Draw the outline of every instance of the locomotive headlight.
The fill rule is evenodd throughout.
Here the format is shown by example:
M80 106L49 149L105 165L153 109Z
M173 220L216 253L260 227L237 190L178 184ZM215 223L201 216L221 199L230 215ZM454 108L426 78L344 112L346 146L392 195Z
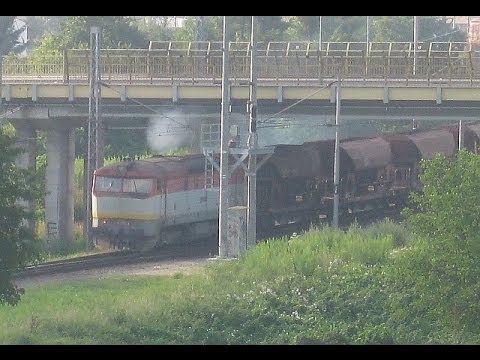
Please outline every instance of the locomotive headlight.
M102 222L103 224L107 224L107 220L103 220Z

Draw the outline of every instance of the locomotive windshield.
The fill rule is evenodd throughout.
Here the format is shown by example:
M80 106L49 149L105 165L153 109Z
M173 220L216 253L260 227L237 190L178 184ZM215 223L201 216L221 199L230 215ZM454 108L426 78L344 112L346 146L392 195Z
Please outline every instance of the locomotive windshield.
M123 178L115 177L97 176L95 182L95 191L100 192L110 192L117 193L121 192L130 193L149 193L152 191L153 181L152 179L138 178Z

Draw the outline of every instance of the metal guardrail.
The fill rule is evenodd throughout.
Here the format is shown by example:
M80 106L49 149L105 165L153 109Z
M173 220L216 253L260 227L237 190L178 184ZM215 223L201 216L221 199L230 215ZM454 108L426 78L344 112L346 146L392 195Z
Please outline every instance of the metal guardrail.
M258 81L268 80L280 84L287 81L313 80L322 83L327 79L337 78L338 74L344 79L383 80L387 81L392 79L404 81L441 79L446 82L457 80L470 81L473 85L473 80L480 79L480 51L473 49L469 43L419 43L415 52L413 43L357 43L353 42L339 43L324 43L320 52L318 42L270 42L258 44L257 58L258 68ZM102 49L101 54L102 81L109 83L150 83L167 82L172 83L185 82L196 83L203 82L218 83L222 78L222 42L151 42L148 49ZM20 58L6 55L3 59L3 83L34 82L88 83L89 73L89 50L69 49L62 54ZM250 60L250 44L246 42L231 42L229 46L230 62L230 77L233 84L249 80Z

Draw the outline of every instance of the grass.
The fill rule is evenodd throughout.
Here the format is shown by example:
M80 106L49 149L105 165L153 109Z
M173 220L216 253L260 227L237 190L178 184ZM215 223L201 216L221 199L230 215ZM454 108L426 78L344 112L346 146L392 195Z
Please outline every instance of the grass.
M16 307L0 306L0 344L401 344L448 343L480 344L479 328L473 322L471 330L459 332L459 325L438 318L437 303L419 303L422 294L411 288L404 288L404 278L395 278L395 274L411 274L418 278L420 269L410 269L412 262L406 261L407 268L401 271L402 261L393 261L402 255L407 260L415 256L415 239L400 225L386 221L364 228L355 225L346 231L329 228L313 228L308 232L294 238L269 239L232 261L213 261L190 275L179 273L166 276L134 276L86 280L28 288L20 303ZM473 291L469 302L472 308L464 308L463 319L474 319L478 309Z
M385 302L388 296L382 289L381 264L387 262L390 253L396 246L392 235L394 224L388 224L389 231L372 236L373 230L354 228L346 232L329 228L315 229L294 239L271 239L258 245L236 261L214 261L193 275L141 276L80 281L28 288L20 304L15 307L0 307L0 343L5 344L290 344L311 342L334 343L350 342L354 343L389 342L390 332L385 330Z
M131 320L132 316L148 313L151 306L157 307L164 305L165 295L175 291L175 279L164 279L160 281L152 281L148 278L139 278L134 281L127 279L102 280L98 281L91 280L77 283L73 282L63 286L46 286L31 290L33 296L26 296L22 303L12 309L4 308L0 310L2 322L0 326L2 337L1 344L23 344L28 339L27 343L63 343L82 344L123 343L129 340L125 333L125 322Z
M102 249L95 248L87 250L86 240L83 234L83 223L76 222L74 225L74 234L72 243L67 243L60 241L53 243L48 243L46 235L45 222L37 222L37 236L39 237L41 244L41 253L40 251L38 262L44 262L77 257L104 252Z

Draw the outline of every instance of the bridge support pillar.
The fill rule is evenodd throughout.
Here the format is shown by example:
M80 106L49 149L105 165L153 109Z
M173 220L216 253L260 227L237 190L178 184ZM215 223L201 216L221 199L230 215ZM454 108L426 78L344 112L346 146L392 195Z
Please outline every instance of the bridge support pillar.
M46 180L45 214L46 234L49 248L62 247L72 243L73 239L74 215L74 169L75 145L74 128L68 128L66 129L49 129L47 132L47 140L46 151L47 157Z
M29 169L35 172L36 166L36 131L34 127L28 124L14 124L15 130L16 130L17 144L18 147L23 149L25 151L17 157L15 161L16 165L21 168L25 169ZM25 201L23 200L19 203L30 211L34 212L35 208L35 201ZM35 230L35 221L30 221L26 223L31 230Z

